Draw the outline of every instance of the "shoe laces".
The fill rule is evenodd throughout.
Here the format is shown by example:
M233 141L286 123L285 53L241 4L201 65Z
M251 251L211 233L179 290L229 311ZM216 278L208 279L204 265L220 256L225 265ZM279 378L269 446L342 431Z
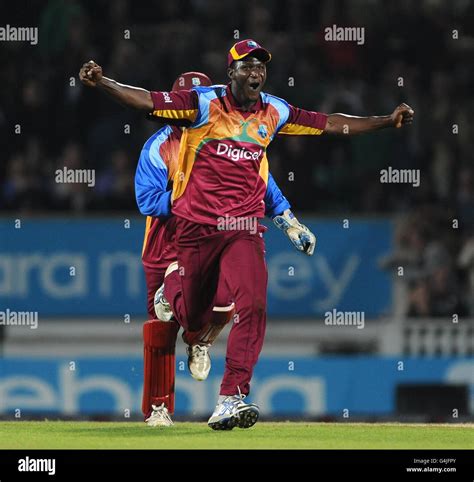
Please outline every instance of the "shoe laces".
M152 405L153 412L150 418L155 417L160 418L158 419L164 420L170 423L171 424L173 424L173 422L169 415L168 410L164 403L163 402L160 406Z
M170 304L166 299L164 295L164 290L160 297L160 302L166 309L170 309L171 308Z
M242 394L239 386L237 386L238 392L238 394L232 395L227 396L223 401L224 402L239 406L239 405L244 404L244 400L246 397L246 395Z
M208 355L208 347L205 345L195 345L194 355L200 362L204 362L206 359Z
M158 290L156 294L157 299L158 303L161 303L162 305L169 306L169 304L164 295L164 285L162 285Z

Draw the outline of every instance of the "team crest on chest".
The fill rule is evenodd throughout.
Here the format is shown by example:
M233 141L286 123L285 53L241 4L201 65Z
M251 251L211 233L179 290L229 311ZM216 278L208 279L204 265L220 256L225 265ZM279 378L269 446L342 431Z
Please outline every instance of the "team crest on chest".
M258 131L258 135L263 139L265 139L267 136L268 135L267 126L263 124L260 124L257 133Z

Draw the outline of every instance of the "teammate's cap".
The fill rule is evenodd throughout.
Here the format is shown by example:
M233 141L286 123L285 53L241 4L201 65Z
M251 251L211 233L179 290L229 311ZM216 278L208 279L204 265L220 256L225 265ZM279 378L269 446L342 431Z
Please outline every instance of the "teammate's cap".
M247 39L238 42L233 45L228 54L228 66L230 66L233 61L240 60L246 57L251 54L259 60L266 63L271 60L271 54L265 49L252 39Z
M212 85L212 82L208 76L203 73L199 72L185 72L178 77L175 81L172 87L172 91L186 90L190 90L194 87L204 86L208 86Z

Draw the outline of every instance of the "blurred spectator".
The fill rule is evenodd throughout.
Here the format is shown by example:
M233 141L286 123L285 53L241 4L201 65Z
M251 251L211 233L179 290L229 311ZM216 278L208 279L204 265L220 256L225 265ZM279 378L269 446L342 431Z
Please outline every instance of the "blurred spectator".
M445 317L450 317L454 314L464 315L466 310L463 302L455 263L448 248L453 229L446 220L441 219L432 210L420 209L410 215L401 217L396 231L395 248L394 252L380 260L380 267L393 272L395 285L394 314L398 316Z
M132 209L134 205L134 170L131 166L126 152L122 149L118 149L113 152L111 156L111 165L99 175L96 192L98 197L99 207L106 209L118 209L123 210Z
M54 206L61 210L70 210L78 212L85 210L88 197L87 194L88 187L86 183L72 182L66 182L69 180L56 177L58 172L64 172L64 169L74 172L85 169L81 147L77 142L69 142L64 148L61 154L57 160L54 172L55 177L52 190L52 201Z
M459 268L465 272L467 278L465 298L466 296L466 303L469 308L470 315L474 315L474 229L472 229L470 235L464 243L459 254L458 263Z
M473 172L474 170L472 166L466 166L459 172L458 185L456 190L457 194L457 206L462 227L467 230L472 230L474 227L474 177Z

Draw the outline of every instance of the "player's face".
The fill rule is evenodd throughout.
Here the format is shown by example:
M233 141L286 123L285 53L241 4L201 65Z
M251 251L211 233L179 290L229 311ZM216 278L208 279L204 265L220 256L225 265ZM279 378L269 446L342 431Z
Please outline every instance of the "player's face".
M253 101L257 101L260 93L266 81L266 67L264 63L253 57L248 57L243 60L235 62L229 70L229 75L232 81L243 98Z

